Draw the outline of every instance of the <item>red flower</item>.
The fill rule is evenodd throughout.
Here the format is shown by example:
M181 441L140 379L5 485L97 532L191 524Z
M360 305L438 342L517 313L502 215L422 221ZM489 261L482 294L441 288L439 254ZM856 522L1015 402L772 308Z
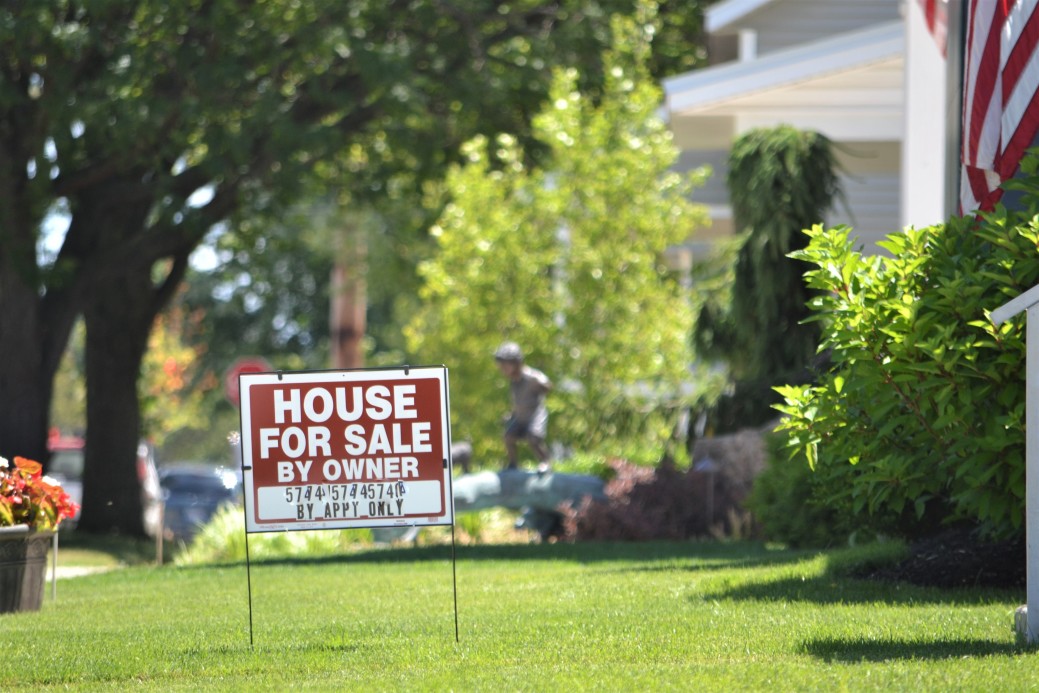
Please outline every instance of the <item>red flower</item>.
M61 486L42 476L42 465L34 460L16 456L12 470L5 459L0 458L0 526L28 525L32 529L46 531L56 529L62 520L75 514L78 508Z

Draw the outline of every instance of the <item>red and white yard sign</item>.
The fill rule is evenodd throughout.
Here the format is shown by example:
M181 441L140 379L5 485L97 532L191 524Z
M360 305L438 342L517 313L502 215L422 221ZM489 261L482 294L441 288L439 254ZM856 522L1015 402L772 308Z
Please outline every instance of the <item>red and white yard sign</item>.
M447 369L443 367L314 372L246 373L240 374L242 445L247 532L374 527L451 525L453 521Z

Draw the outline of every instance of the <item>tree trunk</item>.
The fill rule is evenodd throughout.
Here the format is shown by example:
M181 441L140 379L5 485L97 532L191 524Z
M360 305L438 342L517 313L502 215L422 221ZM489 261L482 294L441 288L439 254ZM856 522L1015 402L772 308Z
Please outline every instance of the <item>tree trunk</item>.
M360 368L364 366L363 340L366 330L367 289L365 273L367 268L367 246L364 227L360 224L354 224L344 230L340 237L341 248L331 277L331 314L330 319L332 367L337 369Z
M45 369L38 296L31 289L20 282L17 273L4 267L0 272L0 456L10 459L17 455L43 461L47 459L46 447L49 405L51 397L51 375Z
M54 378L75 319L77 292L58 282L53 282L42 299L36 282L35 249L32 243L27 243L32 252L19 252L23 244L13 243L6 248L0 242L0 456L10 460L17 455L46 463L48 458L46 443ZM34 238L34 234L22 229L19 222L0 212L0 241L4 237ZM6 198L0 193L0 206Z
M72 326L74 314L56 308L69 306L62 298L74 297L76 292L62 292L57 285L41 299L42 279L37 265L36 244L44 211L35 199L39 191L24 179L26 164L37 150L30 134L36 129L36 114L31 110L5 109L0 116L0 456L10 459L19 454L46 463L49 408L53 386L52 381Z
M154 316L150 269L135 267L126 269L122 276L98 283L84 312L86 328L85 358L87 394L87 428L82 519L79 526L89 532L115 532L136 536L145 536L140 481L137 468L137 450L140 438L139 398L137 388L140 370Z

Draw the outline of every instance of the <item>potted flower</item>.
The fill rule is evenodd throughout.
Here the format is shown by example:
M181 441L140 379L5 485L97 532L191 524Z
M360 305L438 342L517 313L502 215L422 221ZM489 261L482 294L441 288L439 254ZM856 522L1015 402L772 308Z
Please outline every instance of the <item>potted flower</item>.
M78 507L59 484L42 474L42 467L38 462L21 457L15 457L13 466L4 458L0 457L0 612L39 610L42 600L44 572L49 544L62 520L75 514Z

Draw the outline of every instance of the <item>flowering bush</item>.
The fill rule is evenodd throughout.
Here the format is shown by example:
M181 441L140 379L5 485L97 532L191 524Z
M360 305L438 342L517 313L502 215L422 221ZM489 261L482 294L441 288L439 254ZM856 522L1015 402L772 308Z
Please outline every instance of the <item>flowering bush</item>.
M42 466L37 461L15 456L13 469L5 458L0 457L0 527L24 525L35 531L55 530L64 518L74 516L78 507L60 485L52 479L42 475Z

